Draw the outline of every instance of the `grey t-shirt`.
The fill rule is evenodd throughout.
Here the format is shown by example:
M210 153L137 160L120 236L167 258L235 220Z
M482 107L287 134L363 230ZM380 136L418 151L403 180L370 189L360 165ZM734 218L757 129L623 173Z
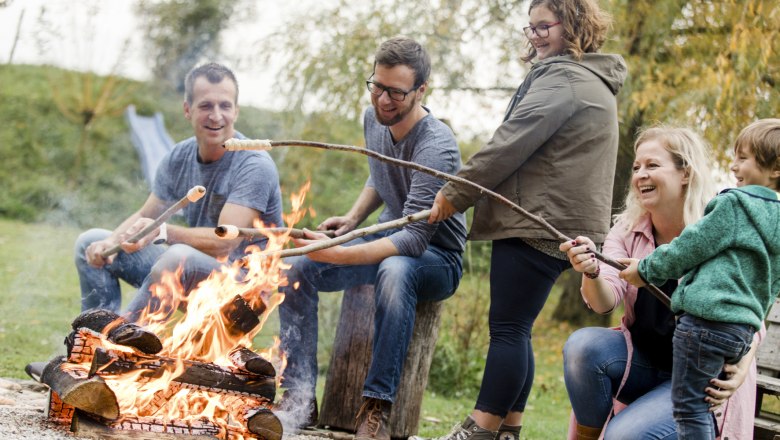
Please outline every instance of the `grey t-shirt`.
M162 161L156 173L153 192L160 199L167 202L176 202L186 195L193 186L200 185L206 187L206 194L197 202L188 204L183 210L184 217L189 227L218 227L219 216L225 204L230 203L250 208L260 212L262 222L267 226L282 226L282 204L278 173L275 165L269 154L264 151L243 151L227 152L219 160L209 163L201 163L198 159L198 147L196 139L192 137L177 144L174 148ZM230 258L234 259L243 255L245 247L251 244L265 245L265 238L249 242L245 241L231 253ZM244 137L237 132L236 136Z
M364 133L367 149L395 158L415 163L450 174L456 174L461 166L460 154L453 134L448 126L434 117L430 112L414 126L404 139L397 143L393 141L389 128L378 123L372 106L364 112ZM384 209L380 215L379 222L385 222L431 208L436 194L443 184L442 180L423 172L386 163L369 157L369 177L365 185L374 188L384 203ZM425 251L430 243L445 249L461 252L465 249L466 233L465 215L457 213L449 219L438 224L428 224L425 220L407 225L388 237L403 256L419 256Z

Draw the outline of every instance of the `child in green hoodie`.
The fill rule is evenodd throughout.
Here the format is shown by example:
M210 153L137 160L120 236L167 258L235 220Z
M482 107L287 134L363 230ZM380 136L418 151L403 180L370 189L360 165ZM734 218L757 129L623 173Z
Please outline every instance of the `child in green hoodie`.
M725 363L734 364L750 350L754 334L760 327L780 290L780 172L780 119L762 119L748 126L740 133L735 143L735 159L731 169L737 180L737 188L723 191L709 203L701 220L685 228L681 235L668 244L659 246L653 253L641 260L633 259L620 260L629 267L621 272L621 277L639 288L649 282L660 286L669 279L681 279L671 298L672 310L679 315L673 339L672 398L679 439L715 439L717 434L704 392L710 381L720 373Z

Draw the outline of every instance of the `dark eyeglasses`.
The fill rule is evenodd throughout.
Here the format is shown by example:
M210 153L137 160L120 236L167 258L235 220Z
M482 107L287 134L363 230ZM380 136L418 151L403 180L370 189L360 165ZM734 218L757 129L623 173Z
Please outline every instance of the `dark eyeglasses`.
M534 34L541 38L547 38L549 35L549 29L557 25L561 25L561 21L548 24L543 24L536 26L529 26L522 28L527 38L532 38Z
M386 91L391 100L398 101L404 101L407 95L417 90L420 86L415 87L407 91L395 88L387 87L378 83L370 80L366 80L366 85L369 92L374 96L378 98Z

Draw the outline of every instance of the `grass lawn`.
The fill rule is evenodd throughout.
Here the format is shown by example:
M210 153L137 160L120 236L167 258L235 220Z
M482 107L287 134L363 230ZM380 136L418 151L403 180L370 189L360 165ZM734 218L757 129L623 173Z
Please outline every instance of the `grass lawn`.
M80 231L72 228L58 227L42 224L29 224L0 219L0 286L5 286L0 292L0 377L26 378L23 368L28 362L47 360L56 354L64 354L63 339L70 329L70 322L79 313L80 299L77 274L72 260L73 244ZM561 351L564 340L573 330L570 326L552 321L548 318L558 297L554 292L535 329L534 342L536 353L536 378L524 421L522 439L564 438L568 421L569 406L562 377ZM459 398L447 398L427 392L424 398L419 434L428 437L444 435L470 412L476 399L476 395L469 395ZM264 347L278 328L278 321L273 317L255 341L255 346ZM130 289L125 289L125 304L132 293ZM323 328L323 334L335 333ZM322 307L334 302L325 300ZM324 378L319 381L321 391Z

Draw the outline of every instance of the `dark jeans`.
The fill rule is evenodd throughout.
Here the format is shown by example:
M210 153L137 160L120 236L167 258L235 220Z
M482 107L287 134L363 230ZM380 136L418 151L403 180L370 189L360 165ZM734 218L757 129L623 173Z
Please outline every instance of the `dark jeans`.
M493 241L491 261L490 286L491 301L489 315L490 342L482 384L475 409L503 417L510 411L524 411L534 378L534 358L531 340L531 329L546 300L555 281L562 272L570 266L569 262L549 256L533 248L518 238Z
M678 439L716 439L716 430L713 418L709 411L709 405L704 399L706 395L704 390L709 384L710 379L717 377L721 372L725 363L736 364L749 350L755 331L752 326L710 321L687 314L683 314L678 319L673 341L674 345L674 355L672 375L672 394L673 412L678 432Z

